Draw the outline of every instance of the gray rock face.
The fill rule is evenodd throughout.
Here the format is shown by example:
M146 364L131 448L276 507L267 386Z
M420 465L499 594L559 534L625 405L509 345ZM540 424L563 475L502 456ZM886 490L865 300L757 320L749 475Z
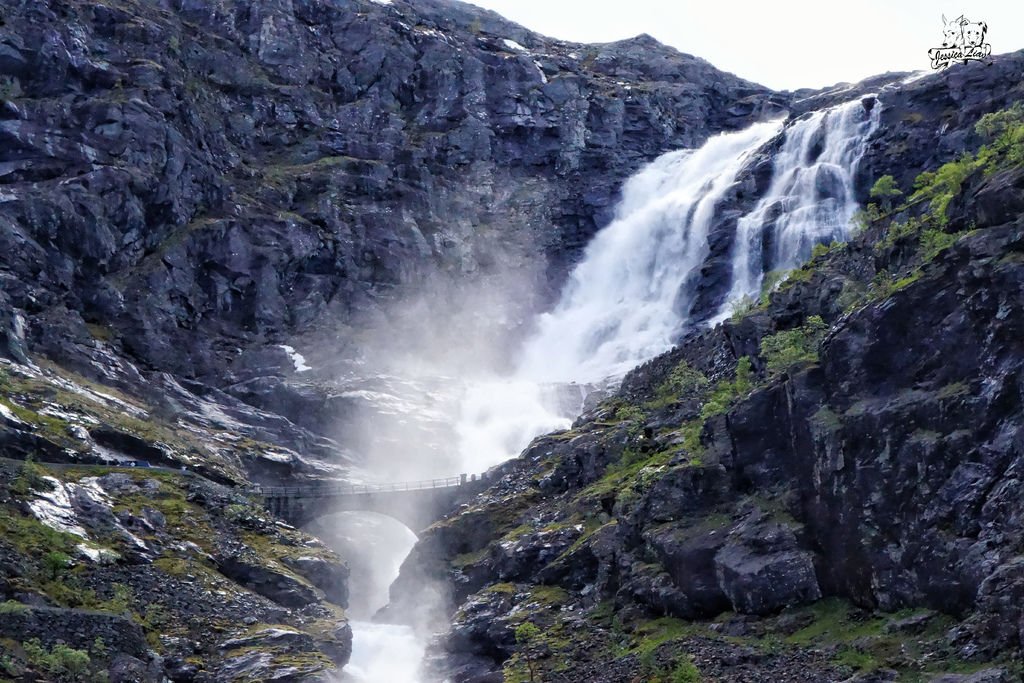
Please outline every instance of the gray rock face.
M313 556L286 557L283 561L286 565L307 579L315 586L323 591L328 600L342 607L347 607L349 598L348 581L350 573L348 566Z
M293 630L278 628L267 628L244 637L227 640L220 644L220 649L227 650L256 647L267 648L281 647L303 649L311 649L313 639L307 634Z
M76 649L89 650L97 638L101 638L111 650L133 656L138 659L147 660L148 647L142 629L133 621L120 616L83 610L25 606L16 611L5 613L0 621L0 636L22 642L36 637L49 648L60 641Z
M371 320L382 303L435 279L495 280L505 270L524 271L535 292L550 293L591 234L607 220L619 185L638 165L668 149L693 146L717 131L738 128L781 108L786 99L643 37L596 47L550 41L480 9L453 3L216 2L177 0L157 10L142 2L111 8L87 3L42 2L5 8L0 75L8 83L0 113L0 244L6 257L3 282L10 315L26 316L31 343L44 348L58 334L73 342L49 351L89 366L91 340L82 322L113 328L121 347L147 366L224 385L240 350L316 328L334 331ZM60 305L71 317L45 316ZM521 314L539 304L527 299Z
M799 548L795 535L790 528L778 523L760 521L740 526L731 533L733 537L717 553L714 559L720 586L735 610L742 613L767 614L789 606L811 603L823 596L818 583L812 554Z
M240 555L216 557L217 569L226 576L255 592L285 607L301 607L314 603L317 599L315 591L307 585L288 575L247 560Z

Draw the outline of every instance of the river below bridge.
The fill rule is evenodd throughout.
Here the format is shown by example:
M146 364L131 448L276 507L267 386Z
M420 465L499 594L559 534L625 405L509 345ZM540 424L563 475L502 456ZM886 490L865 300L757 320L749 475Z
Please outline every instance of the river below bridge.
M416 536L404 525L382 514L362 512L344 512L326 516L308 528L348 559L351 567L349 614L353 631L353 646L352 657L339 681L347 683L428 683L419 674L425 651L425 642L408 626L372 622L373 615L388 603L388 588L398 575L400 566L416 542Z

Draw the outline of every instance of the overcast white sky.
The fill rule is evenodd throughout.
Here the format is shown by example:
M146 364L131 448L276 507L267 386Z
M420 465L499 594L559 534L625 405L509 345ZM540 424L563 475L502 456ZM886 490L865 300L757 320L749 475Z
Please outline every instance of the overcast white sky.
M770 2L719 0L472 0L473 4L491 9L533 30L552 37L581 42L607 42L646 33L681 51L702 57L721 69L776 89L816 88L842 81L854 81L886 71L914 71L928 68L927 49L941 45L943 12L949 18L965 15L971 21L986 21L994 55L1024 48L1024 0L964 0L959 4L945 0L789 0Z

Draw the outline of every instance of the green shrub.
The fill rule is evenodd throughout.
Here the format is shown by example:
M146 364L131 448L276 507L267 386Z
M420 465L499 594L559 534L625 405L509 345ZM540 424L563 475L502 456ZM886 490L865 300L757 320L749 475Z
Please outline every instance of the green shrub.
M28 496L33 490L49 490L50 486L43 477L43 471L34 461L33 457L28 455L19 470L19 474L11 484L10 487L11 492L21 497Z
M615 420L620 421L637 421L642 420L644 416L642 410L637 406L628 404L624 404L617 407L614 414Z
M530 622L526 621L519 625L515 630L515 638L519 655L524 659L527 665L529 674L529 680L532 682L536 680L535 664L536 656L535 650L542 639L542 635L540 630L537 626Z
M684 424L681 428L683 436L683 447L693 455L698 455L703 451L700 438L705 422L712 417L726 412L737 400L750 392L754 386L754 378L751 359L745 355L738 360L735 376L732 381L721 381L717 383L703 405L699 417Z
M58 643L48 651L37 638L21 644L30 665L34 669L51 675L50 680L60 681L79 682L96 680L97 676L90 675L91 659L88 652L72 648L62 643Z
M29 609L27 605L13 600L7 600L7 601L0 603L0 615L4 614L21 613L26 611Z
M984 169L985 173L989 174L1003 167L1011 167L1024 165L1024 103L1018 101L1008 109L988 114L982 117L976 125L978 134L989 140L989 145L983 146L978 155L978 162Z
M940 253L955 243L964 233L947 233L940 230L923 230L920 238L921 256L923 261L931 261Z
M43 565L47 572L50 580L57 580L67 569L71 563L71 558L65 553L58 551L50 551L43 556Z
M796 363L813 362L818 359L818 345L828 327L819 316L810 316L802 327L791 330L782 331L762 338L760 350L769 374L780 374Z
M856 212L852 218L853 228L852 234L857 235L865 231L873 223L881 218L881 214L878 206L873 203L869 203L865 208Z
M763 276L759 300L759 305L766 306L769 302L771 294L786 277L788 271L782 270L772 270Z
M757 307L758 302L749 295L744 295L733 304L730 318L733 323L737 323L752 312Z
M142 621L142 625L148 630L158 630L168 625L171 620L171 615L164 606L159 603L149 603L146 607Z
M931 213L941 226L948 222L947 208L952 199L961 192L963 183L980 165L972 155L964 154L959 159L945 164L934 172L925 172L919 175L915 181L913 194L911 200L928 200Z
M4 654L0 656L0 673L6 676L17 677L21 676L24 672L24 667L20 666L19 662L10 655Z
M61 675L68 676L73 680L82 677L90 669L91 659L87 651L70 648L66 645L58 643L54 645L50 653L51 671L59 676Z
M98 606L100 611L110 612L114 614L122 615L131 613L134 602L134 596L130 587L120 583L113 583L113 596Z
M686 658L679 662L672 671L670 678L671 683L698 683L703 679L699 670L690 659Z
M869 287L868 296L870 300L877 300L887 298L897 291L918 280L922 274L920 270L916 270L909 275L903 278L895 279L893 275L887 271L880 271L875 277Z
M733 381L719 382L708 399L703 406L701 412L701 418L706 419L719 414L725 413L739 397L749 392L753 385L752 378L752 363L749 357L743 356L737 363L736 373Z
M884 210L889 211L895 198L903 194L896 184L894 177L891 175L884 175L879 177L872 187L869 194L871 198L880 200Z
M827 244L823 243L818 243L813 246L811 256L812 261L822 258L832 251L832 250L841 248L846 243L838 241L835 241Z
M684 360L675 366L664 381L656 388L656 397L661 398L673 398L683 395L694 394L704 390L709 383L706 377L697 370L693 368Z

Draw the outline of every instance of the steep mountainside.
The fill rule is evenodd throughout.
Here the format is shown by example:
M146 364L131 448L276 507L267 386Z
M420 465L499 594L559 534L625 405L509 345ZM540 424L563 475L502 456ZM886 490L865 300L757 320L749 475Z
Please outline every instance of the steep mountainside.
M693 146L714 132L745 126L786 100L645 37L602 46L572 45L542 38L484 11L445 2L182 2L25 2L5 7L3 32L2 197L6 305L29 318L29 343L97 374L85 323L110 329L117 344L144 366L224 386L245 368L245 352L265 342L281 342L317 326L336 339L335 352L358 343L348 325L371 323L380 303L424 284L433 274L499 280L508 270L527 269L542 293L558 286L567 263L607 217L618 185L637 165L668 149Z
M524 321L550 304L590 238L611 220L623 180L664 151L697 147L717 133L857 99L880 119L858 169L857 196L866 202L875 179L889 174L903 195L881 194L857 238L826 250L722 325L689 333L678 348L629 374L616 395L494 472L497 483L471 506L430 528L404 566L387 615L422 626L452 615L453 625L436 644L436 666L457 681L586 680L737 680L927 680L944 672L970 672L973 681L1017 680L1024 619L1019 487L1024 178L1018 112L978 121L1023 99L1024 52L906 82L893 74L821 92L775 93L642 36L606 45L578 45L542 37L482 9L444 0L7 0L0 9L0 680L330 680L349 659L348 573L343 559L312 537L266 515L246 486L349 476L378 424L405 420L405 404L384 414L368 401L372 355L388 344L427 355L434 332L459 355L471 333L500 365L524 334ZM725 302L737 217L762 195L774 161L770 147L729 187L710 232L689 319L706 322ZM441 588L439 605L424 600L423 581Z
M197 423L209 420L209 403L244 426L246 435L284 448L247 468L306 478L348 461L350 442L332 442L365 406L330 385L344 364L378 345L397 301L428 291L423 337L442 319L446 328L490 336L490 347L514 343L522 321L547 303L586 240L608 219L619 185L638 165L671 148L692 147L718 131L739 128L782 108L788 100L644 37L606 45L576 45L543 38L483 10L451 2L247 2L29 2L6 3L0 27L0 249L0 310L6 357L20 362L33 353ZM299 348L315 370L301 375L280 343ZM493 309L485 322L463 303L467 292ZM397 344L406 347L413 333L405 329Z

